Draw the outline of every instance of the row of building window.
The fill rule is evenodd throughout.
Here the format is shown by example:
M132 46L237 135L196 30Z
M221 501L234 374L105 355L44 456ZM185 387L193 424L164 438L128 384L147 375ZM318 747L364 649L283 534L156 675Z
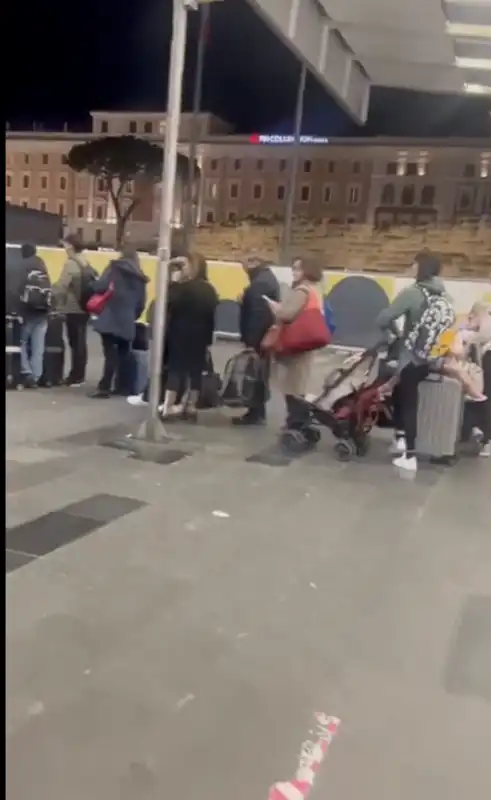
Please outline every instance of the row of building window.
M417 162L408 162L402 158L400 160L388 163L386 166L386 175L396 175L400 177L407 176L418 176L422 177L428 174L428 162L423 159ZM474 163L465 164L462 171L462 176L469 179L482 178L488 178L490 174L490 162L488 158L483 157L478 168Z
M22 189L27 189L33 186L30 173L23 173L21 180L21 185ZM68 184L68 178L64 175L60 175L58 181L58 189L62 191L66 191ZM39 178L39 185L41 190L47 190L49 186L49 176L45 175L41 175ZM95 185L98 192L105 192L106 190L105 180L98 178ZM13 177L11 173L6 173L6 187L10 189L13 185ZM130 180L125 187L125 192L130 194L133 190L133 184Z
M154 131L154 127L152 121L145 121L143 124L143 134L152 134ZM128 129L129 133L133 135L138 133L138 123L134 120L129 122ZM100 132L105 134L109 132L109 124L107 120L102 120L100 127Z
M68 162L68 157L64 154L56 154L55 159L58 164L61 159L61 163L66 165ZM50 163L50 155L45 153L41 155L42 166L48 166ZM29 166L31 162L30 161L30 154L26 153L23 156L23 162L25 166Z
M404 186L399 194L398 188L392 184L388 184L383 187L381 195L381 204L383 207L398 206L408 207L413 206L417 206L434 207L436 199L436 188L432 185L424 185L420 192L413 184ZM458 194L456 202L456 209L463 212L475 210L480 212L476 205L482 204L482 213L488 213L491 201L490 197L481 197L479 192L471 189L462 188Z
M355 205L359 203L361 198L361 187L357 185L347 187L347 202L351 205ZM206 188L206 199L214 201L218 199L219 191L219 186L217 181L208 181ZM262 183L256 183L252 185L251 195L253 200L260 201L264 199L265 195L265 185ZM299 200L306 203L310 202L312 198L312 187L308 184L304 184L298 189ZM322 199L324 203L331 203L335 195L336 187L331 185L327 185L323 187ZM240 185L237 181L229 184L229 190L228 195L230 200L239 200L241 197ZM287 193L287 187L283 183L276 186L276 198L279 202L285 200Z
M304 160L302 163L302 170L306 175L312 172L314 164L313 160ZM209 163L209 171L214 172L218 171L220 164L220 159L211 159ZM289 162L285 159L279 159L277 162L279 172L286 172ZM267 162L263 159L257 159L255 162L255 169L260 172L264 170ZM361 174L361 162L355 160L352 164L352 170L353 174ZM233 169L237 172L241 171L243 164L243 159L235 159L233 162ZM336 173L336 161L329 160L327 163L327 169L330 174Z
M66 203L60 201L56 203L51 203L46 199L41 199L36 202L36 208L41 211L55 213L63 218L67 213ZM105 221L107 216L107 207L102 204L95 204L94 209L93 216L95 220ZM75 215L77 219L87 219L87 210L86 205L82 203L77 203L75 209ZM22 199L18 204L25 208L34 206L26 199ZM6 203L12 203L12 198L6 196Z

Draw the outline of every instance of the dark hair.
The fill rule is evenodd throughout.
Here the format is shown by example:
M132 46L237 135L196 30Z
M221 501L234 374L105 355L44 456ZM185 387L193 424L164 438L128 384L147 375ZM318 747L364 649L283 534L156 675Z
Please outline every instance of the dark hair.
M63 237L62 241L63 243L71 246L76 253L80 253L84 250L83 244L81 238L76 234L72 234L70 233Z
M296 258L294 262L300 262L304 278L313 283L320 283L323 278L323 268L320 262L314 259L306 258L308 259L300 258Z
M30 258L36 255L36 248L33 244L26 243L21 246L21 256L25 259Z
M441 257L437 254L429 250L424 250L416 255L414 262L417 266L416 277L416 282L423 282L440 275L442 267Z

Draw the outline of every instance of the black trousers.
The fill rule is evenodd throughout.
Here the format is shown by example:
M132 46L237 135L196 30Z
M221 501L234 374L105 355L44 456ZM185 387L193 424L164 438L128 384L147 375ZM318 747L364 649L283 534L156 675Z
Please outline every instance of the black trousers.
M266 404L269 398L270 394L271 359L261 354L261 374L255 386L252 400L248 410L248 415L258 419L266 419Z
M483 354L482 365L484 376L484 393L488 399L481 403L476 404L476 409L479 420L478 425L483 433L482 444L488 444L491 440L491 350Z
M85 381L88 356L87 355L87 331L89 316L84 313L74 313L66 315L66 332L71 354L71 368L67 377L67 381L75 383L80 383Z
M287 409L286 427L290 430L301 430L309 425L311 421L311 416L308 409L296 396L287 394L285 397L286 411Z
M404 434L406 441L407 452L413 452L416 446L417 432L417 424L419 393L419 384L429 375L429 368L426 364L420 365L408 364L400 373L399 382L393 392L393 417L396 433Z
M110 392L113 386L113 381L128 355L131 347L131 342L109 334L102 334L101 336L104 358L103 374L97 388L102 392Z

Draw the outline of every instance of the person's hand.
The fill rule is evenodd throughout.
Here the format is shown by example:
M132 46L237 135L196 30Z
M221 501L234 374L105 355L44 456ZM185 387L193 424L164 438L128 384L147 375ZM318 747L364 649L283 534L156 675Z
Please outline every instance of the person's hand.
M262 296L266 302L273 313L276 314L278 310L280 307L280 303L276 301L273 300L265 295Z

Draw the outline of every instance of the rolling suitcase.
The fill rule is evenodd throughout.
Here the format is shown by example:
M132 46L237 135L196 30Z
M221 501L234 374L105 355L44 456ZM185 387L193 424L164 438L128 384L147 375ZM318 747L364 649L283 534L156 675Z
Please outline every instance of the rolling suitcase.
M40 386L47 387L58 386L62 384L64 375L65 351L65 346L63 333L64 321L63 315L57 314L52 314L49 318L45 341L45 348L43 366L43 374L40 381Z
M6 315L5 355L5 369L6 389L16 389L22 385L21 364L20 352L21 352L20 344L21 318L14 315Z
M451 464L455 460L462 424L464 404L464 397L462 385L455 379L438 375L431 375L421 383L419 389L417 453L429 457L434 461Z

